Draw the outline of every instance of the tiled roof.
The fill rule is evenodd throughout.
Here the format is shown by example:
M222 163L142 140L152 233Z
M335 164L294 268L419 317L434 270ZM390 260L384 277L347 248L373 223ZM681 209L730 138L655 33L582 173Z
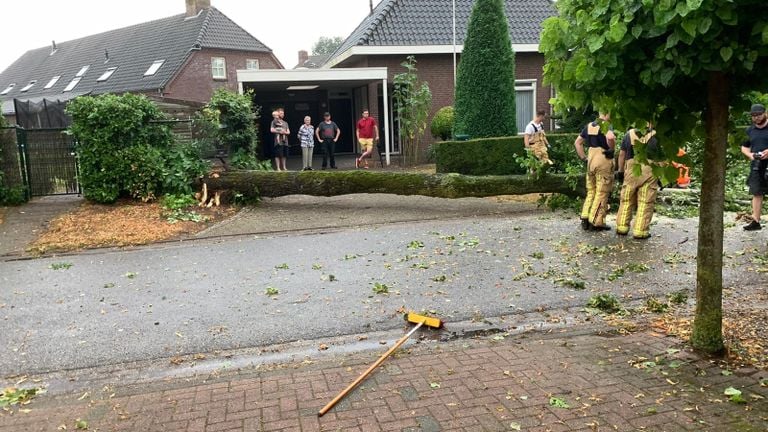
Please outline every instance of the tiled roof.
M331 57L336 57L354 46L409 46L432 45L451 45L453 41L453 24L452 4L451 0L382 0L373 11L351 34ZM541 30L541 23L548 17L555 15L556 11L551 0L506 0L505 5L511 39L513 44L538 44ZM469 18L475 0L456 0L456 30L457 44L463 44Z
M28 51L0 74L0 92L13 82L17 85L9 92L0 98L5 108L7 101L14 99L39 99L45 97L52 99L67 99L80 94L96 94L109 92L148 91L163 88L174 76L186 60L191 49L212 48L257 52L271 52L271 50L215 8L203 10L197 17L187 18L182 14L59 43L54 54L49 46ZM91 65L78 85L70 92L62 92L82 67ZM144 74L155 60L166 60L155 74L145 78ZM118 67L113 75L103 82L96 81L110 67ZM62 76L51 89L43 89L54 76ZM38 81L26 92L19 91L34 79ZM105 61L108 52L109 61Z

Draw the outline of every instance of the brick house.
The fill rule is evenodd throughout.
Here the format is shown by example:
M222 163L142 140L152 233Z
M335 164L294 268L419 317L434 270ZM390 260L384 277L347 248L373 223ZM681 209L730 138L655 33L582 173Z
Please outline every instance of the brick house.
M326 68L387 67L390 83L395 75L406 70L400 65L408 55L416 56L419 78L429 84L434 99L430 119L439 108L453 104L454 74L454 51L458 63L474 1L455 1L456 45L454 49L453 18L452 2L443 0L382 0L366 19L356 28L325 64ZM553 95L550 87L542 85L544 58L538 51L542 21L556 13L552 0L505 0L505 8L508 19L510 37L516 57L517 129L522 132L537 110L552 111L548 101ZM380 101L371 105L372 115L379 115L382 103L382 88L374 83L367 88L368 101Z
M156 101L181 105L198 106L207 102L216 88L224 87L237 92L236 71L254 69L283 69L282 65L269 48L211 5L209 0L185 0L186 12L177 15L52 45L28 51L0 74L0 99L3 114L15 121L15 100L28 102L34 105L43 101L65 101L80 95L129 92L146 94Z

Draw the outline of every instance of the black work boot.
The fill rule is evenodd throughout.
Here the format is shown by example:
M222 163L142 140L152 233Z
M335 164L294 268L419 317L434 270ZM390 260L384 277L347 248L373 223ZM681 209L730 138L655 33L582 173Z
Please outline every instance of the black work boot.
M588 219L581 219L581 228L586 231L590 230L592 226Z

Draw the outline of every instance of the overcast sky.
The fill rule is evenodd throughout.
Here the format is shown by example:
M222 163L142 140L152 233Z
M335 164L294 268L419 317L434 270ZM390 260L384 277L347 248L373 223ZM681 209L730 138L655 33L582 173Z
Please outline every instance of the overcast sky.
M185 0L14 0L2 2L3 23L0 27L2 38L0 53L0 71L4 70L27 50L51 45L51 41L62 42L94 34L185 12ZM321 36L346 38L369 12L369 0L211 0L211 4L273 50L276 55L286 68L292 68L298 61L298 50L303 49L310 51L315 41ZM381 0L373 0L374 8Z

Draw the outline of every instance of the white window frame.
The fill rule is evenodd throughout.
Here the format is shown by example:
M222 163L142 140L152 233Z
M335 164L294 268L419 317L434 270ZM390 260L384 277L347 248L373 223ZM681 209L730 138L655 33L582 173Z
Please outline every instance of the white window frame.
M85 75L89 69L90 67L90 65L86 65L81 68L75 76L76 77L81 77Z
M37 80L31 80L26 86L20 89L20 92L25 92L32 88L37 82Z
M0 95L5 95L9 93L16 85L16 83L10 83L1 93L0 91Z
M118 68L119 67L109 67L111 68L107 68L103 74L97 78L97 82L104 82L108 80L114 73Z
M45 85L44 89L49 89L53 87L58 81L61 77L60 75L58 76L56 76L52 77L50 81Z
M260 63L258 59L246 59L246 70L259 70L260 68ZM255 65L255 67L250 67L250 63L251 64Z
M166 59L161 59L163 60L155 60L150 66L144 74L144 76L151 76L155 75L160 68L164 64L165 60Z
M519 91L532 91L532 111L533 115L530 120L532 120L536 113L537 109L537 79L523 79L519 80L515 80L515 95ZM518 131L518 135L524 135L525 131L523 127L523 130Z
M223 57L211 57L211 68L212 78L214 79L227 80L226 63L226 59ZM222 70L222 75L216 75L218 70ZM221 61L221 65L215 65L216 61Z
M76 76L70 82L64 89L63 92L68 92L74 89L77 85L82 79L82 77Z

